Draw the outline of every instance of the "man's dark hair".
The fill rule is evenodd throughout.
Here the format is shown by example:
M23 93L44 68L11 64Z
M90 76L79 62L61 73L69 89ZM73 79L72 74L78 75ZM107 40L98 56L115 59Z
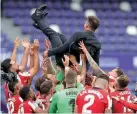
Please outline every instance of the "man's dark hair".
M128 86L129 82L130 82L128 76L124 75L123 75L119 76L119 78L117 80L118 84L120 88L124 88Z
M30 92L30 86L26 86L22 88L19 93L20 96L24 101L28 99L28 96Z
M43 94L48 94L53 85L52 82L53 81L48 80L46 81L45 81L41 84L40 89L40 93Z
M96 81L98 79L103 79L109 82L109 76L105 74L101 74L97 77Z
M120 68L117 68L116 72L118 76L118 77L125 74L124 73Z
M66 75L65 78L65 82L68 84L74 84L76 81L77 73L74 71L70 69Z
M97 17L93 16L88 16L87 21L88 19L88 23L91 29L94 31L98 28L99 24L99 19Z
M15 81L8 84L9 91L10 90L13 94L15 91L15 87L18 82L18 80L15 80Z
M40 87L43 82L45 81L45 77L42 77L38 78L35 82L35 89L38 91L40 91Z
M2 69L5 73L9 73L10 71L11 63L10 65L11 59L9 58L5 59L1 64L1 71Z

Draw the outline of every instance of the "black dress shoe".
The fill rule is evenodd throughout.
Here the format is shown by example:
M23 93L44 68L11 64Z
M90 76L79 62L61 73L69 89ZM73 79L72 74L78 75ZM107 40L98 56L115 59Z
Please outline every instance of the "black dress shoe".
M32 20L36 22L39 20L40 20L46 16L48 14L47 11L43 11L47 8L47 5L45 4L43 5L42 5L36 9L36 10L31 16Z

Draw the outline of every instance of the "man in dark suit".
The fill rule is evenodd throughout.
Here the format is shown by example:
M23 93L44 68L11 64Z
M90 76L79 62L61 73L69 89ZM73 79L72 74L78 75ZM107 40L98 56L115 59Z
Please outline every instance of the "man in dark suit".
M49 27L45 21L45 18L47 14L48 14L46 10L46 6L44 5L36 9L35 13L33 13L31 17L34 21L34 25L35 27L40 29L49 39L51 43L52 47L52 49L48 51L48 55L49 57L55 55L56 59L57 65L61 66L62 61L61 60L62 56L66 53L68 53L68 52L76 57L77 62L81 61L80 60L80 56L81 50L79 48L79 41L83 40L85 44L85 45L88 50L90 54L98 65L99 63L99 58L101 46L100 42L97 39L94 34L95 30L97 29L99 25L99 21L97 17L93 16L89 16L87 19L86 23L84 25L84 30L86 31L80 32L75 32L69 40L67 42L65 36L56 32Z

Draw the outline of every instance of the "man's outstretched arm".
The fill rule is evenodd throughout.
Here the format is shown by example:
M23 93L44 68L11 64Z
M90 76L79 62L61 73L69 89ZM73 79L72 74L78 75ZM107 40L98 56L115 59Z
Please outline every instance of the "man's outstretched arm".
M22 59L19 66L19 70L22 72L24 72L24 70L25 70L27 65L29 52L30 46L30 44L28 40L26 39L25 38L22 42L23 48L24 46L24 51Z
M98 65L91 56L87 50L83 42L80 42L79 45L80 45L80 49L82 49L82 50L86 56L88 61L90 65L93 70L103 72L101 73L106 74Z
M20 43L20 39L17 37L14 42L14 47L11 57L11 61L17 62L16 61L16 59L17 49Z

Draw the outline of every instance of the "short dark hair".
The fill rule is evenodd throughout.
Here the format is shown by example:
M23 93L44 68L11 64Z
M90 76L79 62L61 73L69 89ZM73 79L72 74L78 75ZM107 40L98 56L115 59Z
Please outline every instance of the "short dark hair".
M125 74L124 73L122 70L123 69L117 68L116 72L118 76L118 77Z
M15 87L18 82L18 80L15 80L15 81L8 84L9 91L10 90L13 94L15 91Z
M120 88L124 88L128 86L129 82L130 82L128 76L126 75L123 75L119 76L117 80L118 84L120 87Z
M53 81L48 80L46 81L45 81L41 84L40 89L40 93L43 94L48 94L53 85L52 82Z
M73 70L70 69L65 77L65 82L68 84L74 84L76 81L77 73Z
M109 76L105 74L100 74L96 79L96 80L99 79L103 79L109 82Z
M40 91L40 87L43 82L45 81L45 77L42 77L38 78L35 82L35 89L38 91Z
M22 88L19 93L20 96L24 101L28 99L28 96L30 92L30 86L26 86Z
M7 73L11 72L10 71L11 63L10 65L11 59L9 58L5 59L1 64L1 70L2 70Z
M97 17L93 16L89 16L87 17L88 23L91 29L95 31L98 27L99 25L99 19Z

